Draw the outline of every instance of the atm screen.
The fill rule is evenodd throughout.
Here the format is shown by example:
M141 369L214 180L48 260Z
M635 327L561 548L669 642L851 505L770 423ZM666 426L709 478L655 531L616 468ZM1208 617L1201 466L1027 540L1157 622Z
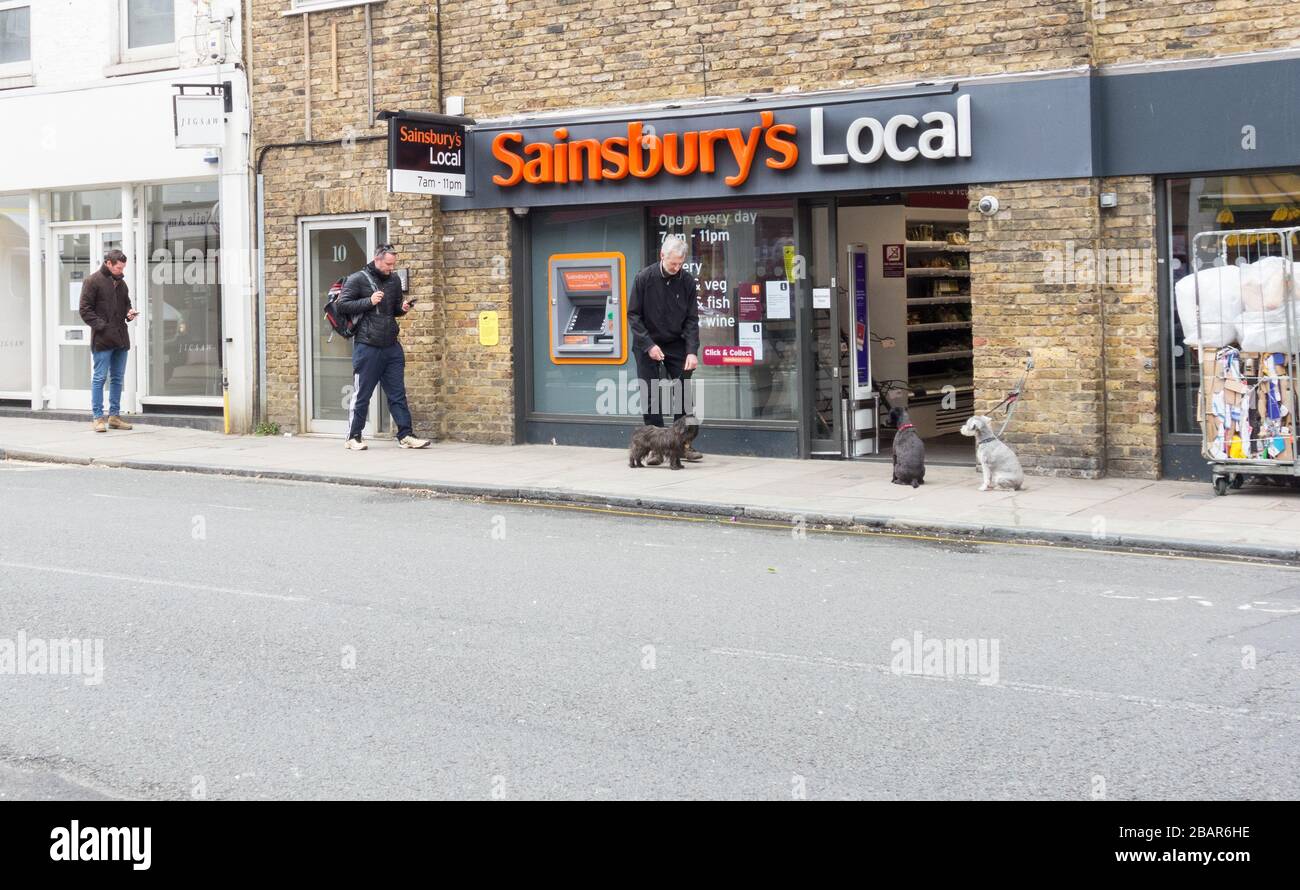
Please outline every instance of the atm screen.
M570 332L577 333L600 332L603 328L606 312L605 305L596 306L586 306L576 307L574 315L569 327Z

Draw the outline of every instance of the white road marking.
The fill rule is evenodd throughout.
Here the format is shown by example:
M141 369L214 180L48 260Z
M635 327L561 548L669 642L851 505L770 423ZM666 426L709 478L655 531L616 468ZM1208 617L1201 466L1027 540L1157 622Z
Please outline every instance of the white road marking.
M713 654L737 657L745 657L810 666L843 668L911 679L933 680L943 682L964 681L981 689L1002 689L1051 695L1062 698L1085 699L1102 702L1121 702L1135 704L1152 709L1167 709L1223 717L1245 717L1272 722L1300 723L1300 715L1274 711L1253 711L1248 708L1237 708L1186 701L1163 699L1016 681L1001 680L996 684L982 684L977 676L961 676L955 677L908 674L896 674L888 666L824 657L812 657L755 650L724 647L715 647L707 650Z
M249 507L225 505L213 504L205 504L200 506L208 507L216 509L224 509L251 512L255 512L255 508Z
M1263 601L1255 601L1238 606L1238 610L1247 610L1279 614L1285 614L1300 613L1300 607L1287 607L1282 603ZM1283 608L1264 608L1269 606L1277 606Z
M0 567L37 571L160 586L275 600L289 602L307 602L307 597L282 595L192 583L188 582L78 570L66 568L4 561L0 561Z

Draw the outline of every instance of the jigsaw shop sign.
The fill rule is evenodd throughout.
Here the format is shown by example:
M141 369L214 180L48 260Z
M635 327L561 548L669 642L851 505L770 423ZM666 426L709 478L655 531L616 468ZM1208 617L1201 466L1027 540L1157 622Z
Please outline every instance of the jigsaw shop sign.
M389 192L458 196L466 196L466 139L464 126L450 123L419 121L398 117L389 119Z
M951 110L935 109L920 114L861 115L839 129L829 125L824 107L782 110L783 121L774 110L760 111L754 125L693 129L671 128L671 120L659 127L643 121L628 121L617 133L602 138L573 136L568 127L555 127L544 139L527 139L522 131L503 131L491 138L492 182L505 190L527 185L556 185L699 177L718 177L731 188L743 186L759 166L775 171L873 165L886 160L905 165L919 158L935 160L972 157L971 96L958 96ZM798 122L807 119L806 134Z

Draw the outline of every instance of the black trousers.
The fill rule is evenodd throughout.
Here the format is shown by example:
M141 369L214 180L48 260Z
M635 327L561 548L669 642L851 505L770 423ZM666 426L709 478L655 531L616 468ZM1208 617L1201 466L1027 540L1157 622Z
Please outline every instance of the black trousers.
M650 358L648 352L636 350L637 371L643 402L643 420L646 425L664 427L662 415L672 412L674 420L686 415L693 406L693 399L689 396L687 383L693 372L685 371L684 366L687 354L684 341L660 346L664 354L664 361L657 362ZM661 374L664 370L668 379L673 381L670 395L661 398L659 384Z
M390 414L396 426L399 439L412 435L412 419L407 403L404 382L405 357L400 342L381 348L354 341L353 353L354 387L351 405L349 438L360 438L367 420L369 404L377 384L381 383L388 400Z

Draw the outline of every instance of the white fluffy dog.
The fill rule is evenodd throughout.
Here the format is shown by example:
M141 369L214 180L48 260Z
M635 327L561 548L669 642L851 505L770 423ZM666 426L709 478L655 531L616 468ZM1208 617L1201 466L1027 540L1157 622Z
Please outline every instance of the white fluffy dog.
M960 431L963 435L977 437L977 460L983 475L983 482L979 490L984 491L991 489L1020 490L1024 479L1023 469L1014 452L992 432L990 418L986 416L973 416L965 422Z

